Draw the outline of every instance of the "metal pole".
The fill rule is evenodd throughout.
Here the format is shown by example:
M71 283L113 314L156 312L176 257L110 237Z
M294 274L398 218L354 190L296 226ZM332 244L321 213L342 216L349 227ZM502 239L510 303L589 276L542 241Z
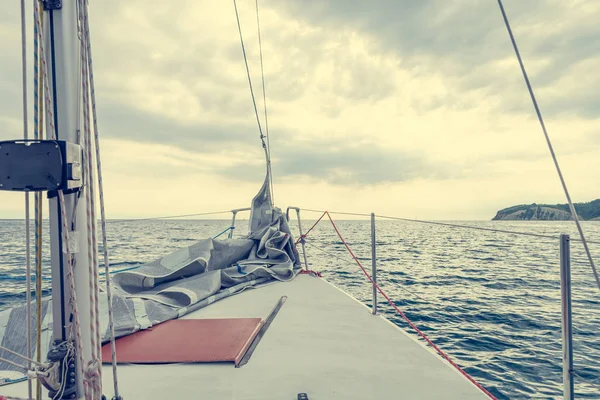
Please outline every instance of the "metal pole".
M83 351L83 365L84 369L92 361L91 328L90 298L94 297L89 284L88 234L85 223L87 217L85 201L77 201L85 198L85 191L89 189L84 187L78 193L64 193L64 204L59 203L58 197L49 198L49 217L52 275L52 308L53 326L52 337L55 342L67 341L72 337L76 337L73 308L70 292L68 262L65 249L69 248L73 264L77 266L74 276L81 331L81 340ZM77 123L80 111L78 92L81 91L79 74L80 46L78 26L77 5L75 0L63 0L62 3L49 2L44 14L45 47L47 54L48 76L52 100L54 121L46 120L48 137L51 131L50 123L54 122L58 139L74 143L80 143ZM68 380L66 385L76 385L76 393L71 394L73 399L84 399L84 376L79 376L79 368L75 368L76 375ZM69 243L63 243L62 222L61 216L63 205L67 215Z
M309 270L306 253L305 246L305 240L303 236L302 225L301 227L300 209L296 208L297 217L299 229L300 237L300 242L302 246L303 256L304 260L305 268L307 271Z
M234 230L235 228L235 223L237 212L236 210L233 210L232 213L233 214L232 219L230 230L228 236L229 239L232 239Z
M570 236L565 234L560 234L560 261L561 283L561 299L562 321L563 364L563 398L566 400L574 400L573 361L572 338L571 290L570 255Z
M375 218L375 214L371 212L371 238L372 260L372 275L373 283L372 287L373 293L372 314L375 315L377 314L377 288L376 284L377 280L376 245L376 235Z

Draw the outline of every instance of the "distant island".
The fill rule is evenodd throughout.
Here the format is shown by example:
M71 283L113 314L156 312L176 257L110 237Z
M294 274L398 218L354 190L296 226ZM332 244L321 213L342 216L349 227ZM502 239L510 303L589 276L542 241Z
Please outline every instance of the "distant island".
M510 207L500 210L492 220L543 220L564 221L572 219L568 204L559 204L553 205L533 203L529 205L519 205ZM590 202L584 203L575 203L574 205L578 215L581 220L596 220L600 221L600 198Z

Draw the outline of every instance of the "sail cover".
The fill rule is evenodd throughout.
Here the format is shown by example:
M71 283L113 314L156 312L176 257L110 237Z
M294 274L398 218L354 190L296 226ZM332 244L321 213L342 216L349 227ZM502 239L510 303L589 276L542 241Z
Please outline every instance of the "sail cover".
M132 270L113 275L113 306L115 333L118 338L150 327L165 321L179 317L248 288L275 281L285 281L293 279L300 270L299 259L286 217L279 208L272 207L269 180L269 175L252 203L249 234L244 238L219 240L205 239ZM0 312L0 339L3 346L22 354L26 353L26 341L25 306ZM50 345L52 324L51 309L46 298L43 307L42 342L43 353ZM103 343L111 339L108 327L108 305L105 293L100 293L100 309ZM20 364L21 360L16 356L0 350L0 357ZM14 366L0 360L0 371L19 370Z

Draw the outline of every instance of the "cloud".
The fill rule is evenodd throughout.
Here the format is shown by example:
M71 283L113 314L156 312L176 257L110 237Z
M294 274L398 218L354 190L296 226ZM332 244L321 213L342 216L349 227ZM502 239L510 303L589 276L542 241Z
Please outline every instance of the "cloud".
M286 1L264 0L261 4L262 38L274 175L280 199L300 204L321 201L348 210L371 207L369 200L383 210L401 205L407 212L441 218L493 216L496 207L514 203L561 201L560 187L555 185L554 171L496 3L461 0ZM264 161L241 52L233 8L230 3L186 0L148 4L140 0L107 0L100 6L90 4L97 95L107 188L118 193L111 204L113 215L181 213L197 211L193 207L240 206L232 200L251 198L264 175ZM600 182L590 166L597 165L599 106L598 86L600 62L595 50L600 44L600 2L541 0L529 1L505 0L505 5L565 174L582 200L598 197L594 189ZM19 11L17 2L0 14L0 139L22 136L21 112ZM238 2L248 59L263 127L264 123L254 3ZM0 217L7 208L5 195L0 193Z
M273 171L278 181L289 182L298 179L344 186L370 186L385 183L395 183L408 181L416 179L443 179L451 177L448 171L444 169L443 165L429 162L424 156L392 149L385 149L373 143L356 143L324 141L305 143L291 141L287 143L279 139L276 143L278 156L273 160ZM257 165L252 169L247 169L240 175L240 168L228 168L222 172L228 176L241 178L251 175L258 176L264 169L263 165Z
M183 124L129 108L109 109L101 110L105 122L102 132L107 139L127 138L123 145L136 146L136 142L145 155L148 149L144 144L162 144L164 151L152 150L152 154L161 153L164 160L171 159L171 173L182 173L185 169L198 170L207 170L230 179L256 179L264 173L265 168L257 128L252 124L223 123L219 124L195 123ZM426 160L425 155L390 148L386 149L375 143L368 141L355 142L352 138L348 140L299 140L299 132L280 130L272 140L272 147L278 150L274 152L273 167L279 179L301 177L338 185L372 185L387 182L400 182L418 178L444 178L449 176L448 168L440 164L436 165ZM161 175L168 172L161 168ZM143 157L149 160L157 156ZM186 160L194 163L177 162Z
M523 81L496 2L487 2L428 0L416 2L408 0L376 0L369 2L338 0L321 1L272 2L273 6L290 16L303 19L321 27L353 30L370 35L377 48L396 53L405 67L410 69L418 76L426 77L436 73L442 73L446 83L456 95L472 91L482 91L488 97L496 97L498 110L516 113L530 113L526 98L520 98L521 94L525 94ZM600 69L600 60L596 55L596 50L600 45L600 27L596 22L600 16L600 3L581 1L568 3L557 0L538 0L534 1L505 1L505 7L535 88L540 94L549 92L547 114L578 113L584 116L600 116L600 104L595 86L600 85L600 77L590 71ZM570 101L565 92L575 94L581 101ZM574 76L585 76L585 82L568 78ZM586 71L581 75L577 72L582 69ZM558 91L564 95L552 95Z

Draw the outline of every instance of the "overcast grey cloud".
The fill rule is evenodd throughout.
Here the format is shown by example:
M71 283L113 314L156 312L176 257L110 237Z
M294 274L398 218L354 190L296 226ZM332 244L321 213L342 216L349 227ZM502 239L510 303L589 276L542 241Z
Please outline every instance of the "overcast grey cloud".
M500 92L504 93L503 111L528 113L526 96L512 95L504 89L519 90L524 86L515 60L511 69L498 71L492 62L514 56L496 1L459 0L455 1L437 0L412 1L376 0L369 2L337 0L319 1L296 1L272 2L274 6L286 11L290 16L299 17L330 28L344 26L370 33L379 40L379 45L397 53L404 63L418 71L442 71L450 77L457 78L456 95L469 90L485 88L489 95ZM600 3L589 1L532 0L528 1L505 1L505 6L526 62L546 61L543 66L530 75L538 91L554 86L562 78L576 73L578 65L585 69L579 75L586 83L574 82L569 89L575 98L567 101L562 98L545 99L547 113L575 112L587 117L600 117L600 93L595 89L600 83L600 76L593 71L600 70L600 26L596 23L600 15Z
M325 201L335 202L346 191L367 189L386 208L386 202L407 202L406 192L421 200L417 208L436 207L435 199L455 192L456 209L484 201L493 210L499 202L560 201L560 192L553 189L551 165L496 1L454 0L292 1L266 0L261 2L263 44L275 182L284 186L294 202L316 189ZM167 194L189 187L187 181L200 182L203 190L232 192L227 198L249 197L264 173L263 156L245 72L232 4L207 1L149 2L108 0L90 5L99 119L109 177L120 190L140 191L160 180L164 194L146 200L150 213L155 201L176 204ZM586 197L598 197L591 188L600 180L594 173L598 135L600 67L600 3L595 1L508 0L504 2L558 152L577 192ZM21 136L19 11L17 2L5 8L0 18L0 139ZM247 53L262 120L262 104L254 2L238 1ZM365 204L370 198L344 195L350 207ZM128 175L137 177L135 182L125 180Z
M429 161L424 155L393 150L387 150L372 143L363 143L359 144L343 142L336 142L324 140L308 143L293 141L285 142L281 140L276 140L275 145L278 150L273 166L278 178L289 181L293 178L304 178L339 185L364 186L376 185L384 183L408 181L417 178L430 178L441 179L456 178L442 165ZM264 166L257 165L252 168L246 168L241 174L239 168L224 168L223 173L232 177L247 178L264 174Z
M372 142L357 143L344 141L314 140L309 142L298 140L301 136L301 132L283 131L278 130L272 141L272 146L277 149L274 155L273 165L278 177L282 179L300 177L342 185L374 185L386 182L399 182L419 178L432 178L443 179L451 177L448 167L428 161L423 154L385 149ZM208 124L196 123L185 125L132 109L114 108L101 109L105 123L103 128L104 138L125 138L143 143L156 143L197 153L197 162L201 164L203 155L210 153L226 153L234 151L247 152L250 148L257 158L261 156L257 128L253 123L233 124L225 122L220 124ZM264 166L259 164L247 166L241 169L238 164L207 166L211 171L232 179L255 179L264 173ZM188 165L180 165L181 173Z

